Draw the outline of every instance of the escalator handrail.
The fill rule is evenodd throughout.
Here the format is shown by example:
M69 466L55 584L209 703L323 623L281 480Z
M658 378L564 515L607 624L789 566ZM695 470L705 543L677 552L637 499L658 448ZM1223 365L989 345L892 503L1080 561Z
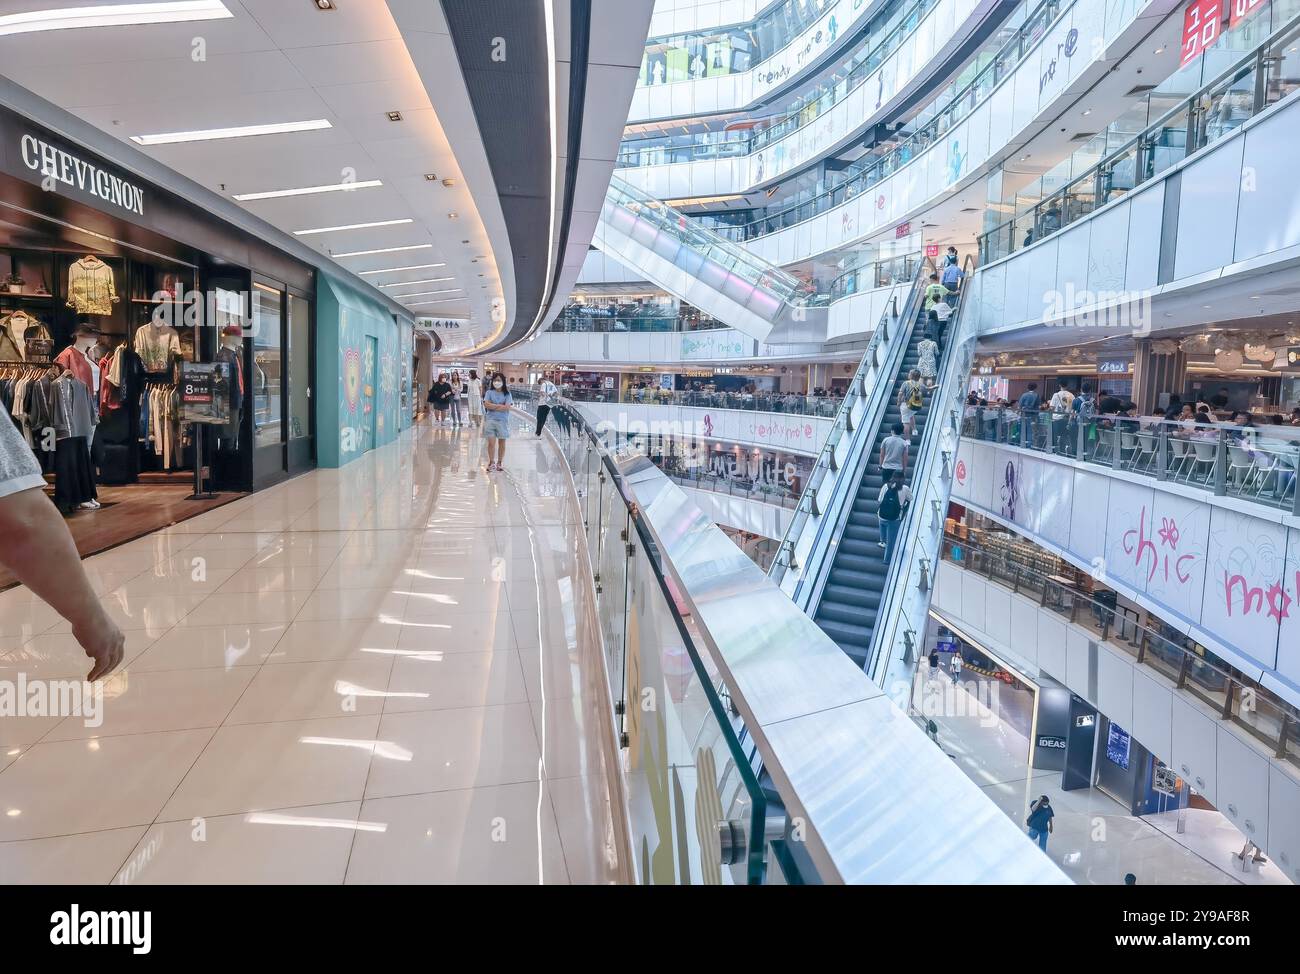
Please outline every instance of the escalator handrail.
M870 454L887 411L889 399L893 394L898 371L909 343L924 296L925 284L929 274L937 270L932 259L926 256L919 265L904 308L898 319L885 354L881 357L872 389L863 393L864 408L845 457L846 462L834 480L829 502L819 519L810 552L817 561L799 577L792 598L806 611L813 615L834 559L835 547L831 542L842 534L860 482L870 464ZM864 364L870 355L864 356Z
M913 466L910 482L912 501L904 515L895 544L895 556L887 567L882 597L864 668L876 683L888 692L886 673L902 612L902 602L917 557L919 538L924 518L933 514L925 511L927 495L924 489L934 477L943 477L943 471L932 466L938 461L945 425L952 429L950 465L955 463L961 422L952 422L947 410L955 410L958 418L961 414L960 405L965 399L963 388L973 354L977 316L966 312L973 300L972 275L975 264L973 254L968 254L963 265L963 279L966 290L950 323L938 370L939 379L931 395L930 411ZM934 560L932 556L929 571L931 586L933 580ZM968 334L962 330L966 322L972 323ZM941 530L935 534L936 552ZM949 468L948 479L950 487L952 472Z

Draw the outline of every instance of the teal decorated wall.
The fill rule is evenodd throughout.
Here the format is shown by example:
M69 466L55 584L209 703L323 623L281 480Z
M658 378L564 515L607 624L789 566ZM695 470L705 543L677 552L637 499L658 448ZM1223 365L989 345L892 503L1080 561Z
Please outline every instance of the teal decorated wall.
M318 276L317 313L317 428L319 437L318 460L321 467L341 467L369 450L394 440L401 430L400 402L402 327L387 308L358 291L323 273Z

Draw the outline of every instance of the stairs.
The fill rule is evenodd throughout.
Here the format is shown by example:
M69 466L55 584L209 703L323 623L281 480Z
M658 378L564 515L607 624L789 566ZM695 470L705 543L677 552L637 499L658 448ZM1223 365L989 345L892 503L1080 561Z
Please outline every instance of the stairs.
M925 337L926 311L918 310L907 348L887 394L889 398L848 513L814 617L819 626L860 666L865 665L875 629L888 566L879 544L881 537L877 515L878 496L884 482L879 460L881 443L901 419L897 398L900 385L919 362L919 344ZM916 415L916 434L911 440L905 481L911 484L913 463L930 413L931 397L927 394L924 406Z

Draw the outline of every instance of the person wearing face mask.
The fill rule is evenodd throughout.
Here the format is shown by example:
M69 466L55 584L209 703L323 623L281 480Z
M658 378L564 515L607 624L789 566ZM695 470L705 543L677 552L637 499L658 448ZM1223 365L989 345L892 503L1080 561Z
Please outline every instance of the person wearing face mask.
M428 396L428 401L432 405L435 416L435 423L440 426L445 425L447 421L447 415L453 395L453 390L451 385L448 381L445 373L440 372L431 387Z
M501 471L504 457L505 442L509 437L510 408L513 404L513 399L507 385L504 375L498 371L491 378L489 390L483 395L484 421L484 435L488 445L488 471Z

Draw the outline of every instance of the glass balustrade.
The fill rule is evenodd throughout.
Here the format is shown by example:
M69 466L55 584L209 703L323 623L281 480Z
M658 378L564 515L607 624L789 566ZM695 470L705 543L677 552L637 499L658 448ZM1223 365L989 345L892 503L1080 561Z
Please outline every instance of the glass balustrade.
M1007 557L1005 552L985 549L950 535L943 536L942 560L1010 588L1013 592L1037 600L1039 605L1082 627L1143 665L1161 673L1182 691L1192 694L1269 746L1278 757L1300 764L1296 743L1300 712L1186 636L1140 624L1138 612L1113 603L1113 593L1087 593L1060 577L1042 574Z
M1165 172L1194 153L1223 138L1278 101L1290 95L1300 83L1300 16L1283 26L1266 41L1218 77L1168 110L1165 114L1060 189L979 237L981 263L997 260L1044 239Z
M766 412L828 418L835 415L841 402L841 397L758 391L754 393L692 390L677 390L628 388L620 390L586 390L565 388L563 393L575 402L636 404Z

